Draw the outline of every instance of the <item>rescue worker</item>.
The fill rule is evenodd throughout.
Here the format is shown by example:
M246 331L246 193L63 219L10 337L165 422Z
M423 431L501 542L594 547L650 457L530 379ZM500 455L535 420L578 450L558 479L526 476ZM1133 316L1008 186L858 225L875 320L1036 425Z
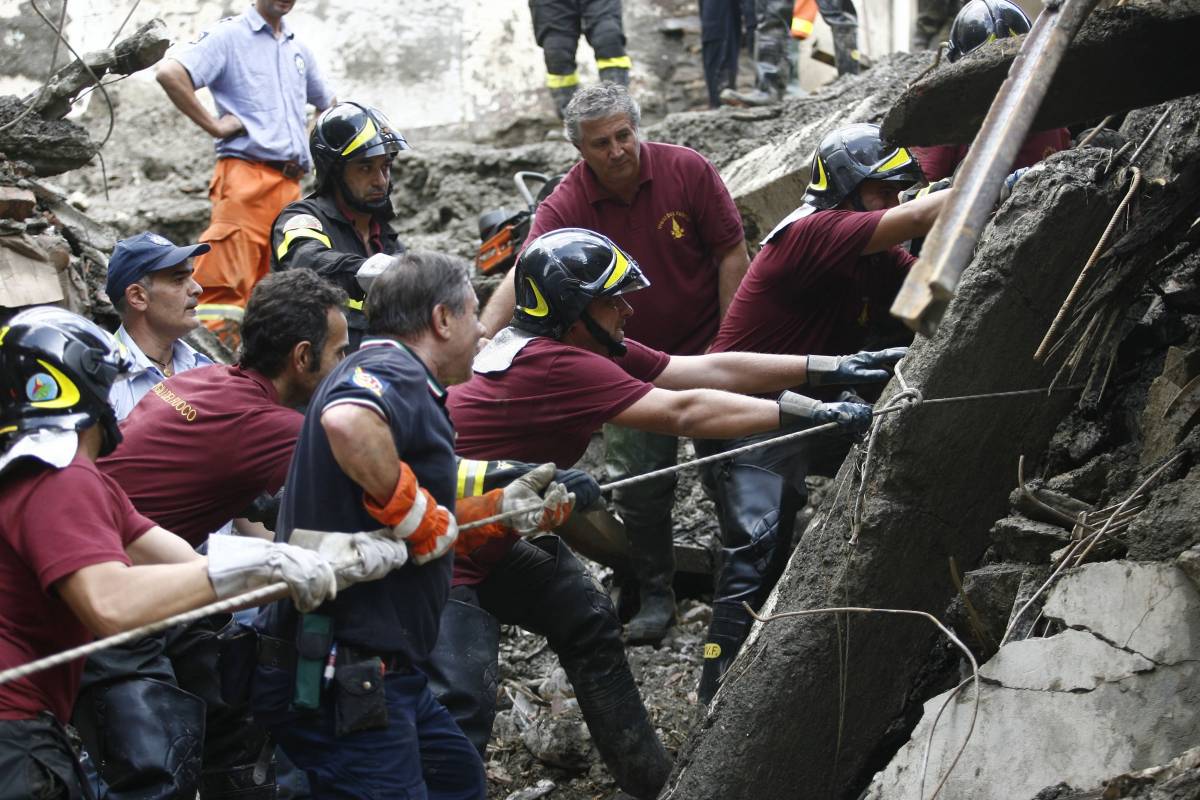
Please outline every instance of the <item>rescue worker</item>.
M970 0L959 12L951 26L947 57L953 62L972 52L987 42L995 39L1024 35L1031 29L1031 22L1022 9L1010 0ZM965 145L941 145L911 148L912 153L920 164L925 179L931 183L951 176L967 155L969 147ZM1019 150L1008 172L1038 163L1053 153L1070 148L1071 136L1065 127L1050 130L1031 132Z
M255 287L244 318L242 353L238 364L201 367L159 382L122 425L122 447L97 462L101 472L121 486L139 513L180 536L192 547L202 546L232 518L245 516L255 498L281 490L302 420L296 408L305 405L321 379L340 361L348 344L342 292L306 269L269 276ZM265 731L251 723L245 707L223 701L217 671L219 635L231 619L225 613L101 652L87 661L74 718L104 786L104 798L194 796L199 785L201 798L274 798L276 788L270 771L255 769L266 744ZM202 748L176 748L171 745L181 731L204 730ZM272 534L258 526L257 535L268 540Z
M700 154L687 148L641 140L639 105L622 86L596 86L580 92L568 107L565 124L567 134L582 156L551 195L538 206L527 242L558 228L583 228L604 234L645 267L651 286L632 299L639 313L628 322L631 338L672 355L689 356L705 352L749 263L740 214L715 168ZM658 643L674 621L672 510L677 479L670 475L613 492L613 500L629 537L639 608L626 625L626 639L633 644ZM677 458L677 437L613 426L604 427L607 475L614 480L673 465ZM491 336L508 324L517 305L513 279L515 271L510 271L485 310L482 321Z
M217 160L208 192L213 207L210 223L199 239L213 249L196 260L196 279L203 289L198 310L199 318L235 352L244 307L255 284L265 276L270 268L271 224L281 209L300 197L299 180L312 167L306 147L306 103L321 111L336 102L309 47L297 39L283 17L293 9L294 0L256 0L242 14L223 19L192 43L176 50L157 67L156 78L175 107L215 140ZM208 87L217 106L215 117L197 98L196 89Z
M825 135L812 159L810 182L802 205L780 222L764 240L713 342L711 353L746 352L785 354L850 352L863 346L868 331L887 318L888 310L914 259L898 245L928 232L951 192L935 192L899 205L897 192L921 180L920 168L908 150L883 145L876 124L852 124ZM829 435L802 440L793 447L752 451L703 470L704 486L717 503L724 557L714 596L713 616L704 647L704 664L698 695L707 704L749 631L751 620L741 602L756 608L767 598L789 554L795 514L806 501L804 478L808 473L831 474L841 463L850 444L849 438ZM697 443L698 452L709 454L731 449L754 439L726 437L727 441ZM810 355L810 384L820 388L830 383L812 375L814 364L837 372L840 364Z
M467 378L481 332L465 261L430 253L407 253L374 280L367 303L368 338L321 383L309 404L290 469L278 527L279 536L288 540L298 526L327 531L376 529L408 544L410 563L375 584L341 593L336 601L313 611L285 602L272 605L255 624L262 630L253 699L256 716L272 725L272 735L293 762L305 770L315 797L412 797L484 799L485 779L481 758L431 692L420 668L438 636L438 619L448 594L453 546L472 551L491 538L534 533L558 525L570 511L572 498L560 484L552 484L553 465L543 465L509 485L455 506L456 474L453 430L444 407L446 383ZM519 515L459 533L458 524L523 509Z
M702 63L710 109L721 106L720 94L723 89L735 89L740 54L743 41L752 42L754 34L754 0L699 0Z
M627 86L632 62L626 51L621 0L529 0L536 43L543 51L547 75L546 83L560 119L577 89L579 78L576 69L576 52L581 32L594 50L600 81Z
M515 265L520 293L513 320L476 356L472 380L451 390L450 411L458 434L457 449L464 456L573 463L583 455L592 433L608 420L639 430L698 437L724 437L777 430L783 425L833 422L861 431L870 421L870 406L847 403L823 403L785 391L778 401L743 396L732 391L768 392L802 384L821 373L830 384L846 380L878 381L887 378L886 368L900 353L858 354L853 369L820 370L806 357L728 353L673 357L624 336L625 323L634 314L626 295L646 288L649 282L634 259L605 236L581 229L561 229L543 235L528 246ZM455 562L455 596L495 616L492 625L516 624L547 637L566 673L601 756L623 790L641 799L657 796L671 765L649 722L621 644L619 622L610 600L557 536L526 542L510 537ZM481 660L485 654L462 648L459 657L481 659L476 668L459 670L481 682L492 666ZM473 695L488 700L487 686L480 686ZM482 731L490 736L492 708ZM465 641L446 630L449 641Z
M227 536L201 557L188 544L137 512L117 483L96 469L95 458L112 452L121 440L114 413L106 398L113 381L132 367L111 336L87 320L60 309L43 307L17 313L0 332L0 518L0 669L15 667L88 642L281 580L288 582L294 601L309 610L337 591L331 563L320 554L287 545ZM81 659L0 686L0 799L91 797L81 779L81 768L64 727L73 706L83 666ZM181 732L172 745L184 749L196 746L201 728Z
M133 363L130 373L115 381L109 396L119 421L124 419L147 391L166 377L197 367L212 364L211 359L195 350L181 338L200 324L195 314L200 288L193 278L192 256L209 252L210 246L204 243L178 247L162 236L148 232L118 242L109 260L106 285L106 292L122 320L114 338L126 349Z
M756 22L753 57L756 71L755 87L745 93L731 88L721 91L720 98L723 102L733 105L763 105L780 101L796 69L791 36L793 17L793 0L755 0ZM857 13L852 0L816 0L821 15L832 31L837 75L857 74L861 67L857 40L858 36Z
M362 308L369 276L378 273L405 249L388 222L395 216L391 206L391 166L397 152L410 149L404 137L392 128L386 117L378 110L355 102L341 102L320 115L310 136L310 148L316 171L315 189L308 197L289 204L274 221L271 237L271 263L274 270L308 267L347 292L347 316L350 328L351 349L357 349L367 325Z

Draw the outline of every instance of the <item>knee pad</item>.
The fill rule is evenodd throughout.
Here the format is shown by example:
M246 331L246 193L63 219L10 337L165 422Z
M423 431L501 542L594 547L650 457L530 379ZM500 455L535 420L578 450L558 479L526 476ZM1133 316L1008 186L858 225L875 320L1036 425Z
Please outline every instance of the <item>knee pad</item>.
M553 31L545 36L542 43L543 54L547 72L553 75L570 75L576 72L576 57L577 39Z
M613 58L626 55L625 49L626 39L619 19L614 17L605 17L597 22L587 33L587 39L595 52L597 59Z

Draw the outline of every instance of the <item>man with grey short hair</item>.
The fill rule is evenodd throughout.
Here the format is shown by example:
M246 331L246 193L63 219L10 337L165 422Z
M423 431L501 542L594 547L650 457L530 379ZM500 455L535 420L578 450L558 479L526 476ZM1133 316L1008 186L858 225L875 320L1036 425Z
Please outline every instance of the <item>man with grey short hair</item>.
M630 337L671 355L704 354L749 264L741 217L715 168L702 155L688 148L642 140L639 106L623 86L599 85L578 92L563 115L567 136L583 157L538 208L527 242L555 229L575 227L603 233L637 260L651 285L632 298L636 312L627 325ZM674 567L671 517L675 483L674 475L615 491L614 500L627 529L633 552L641 608L625 628L630 643L658 643L674 619L673 575ZM609 425L605 427L607 477L618 480L676 463L677 438ZM480 318L491 336L508 324L517 303L511 270Z

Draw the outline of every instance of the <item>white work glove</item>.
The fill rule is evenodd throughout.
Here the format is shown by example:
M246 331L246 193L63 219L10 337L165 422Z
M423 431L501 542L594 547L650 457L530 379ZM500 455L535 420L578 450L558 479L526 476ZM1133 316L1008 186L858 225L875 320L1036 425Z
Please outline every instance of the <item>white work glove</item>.
M505 513L521 508L529 507L528 511L506 519L505 524L518 534L524 536L551 530L559 526L568 518L573 507L575 496L560 483L552 482L556 469L554 463L544 463L526 473L503 489L501 511Z
M369 257L364 262L357 270L355 276L364 293L368 293L374 280L395 262L396 256L380 253Z
M332 564L318 553L287 544L271 542L254 537L219 535L208 539L208 575L218 599L225 599L263 586L282 581L288 584L293 601L301 612L308 612L336 596L337 587Z
M338 591L356 583L378 580L392 571L401 567L408 561L408 549L405 543L391 538L392 531L388 528L367 532L348 533L315 531L297 528L293 531L289 540L292 545L317 552L335 567Z

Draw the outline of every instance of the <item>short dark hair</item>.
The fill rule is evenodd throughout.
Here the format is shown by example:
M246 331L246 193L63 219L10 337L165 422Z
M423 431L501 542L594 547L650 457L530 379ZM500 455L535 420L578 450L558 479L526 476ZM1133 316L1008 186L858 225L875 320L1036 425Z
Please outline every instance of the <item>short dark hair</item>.
M403 254L373 282L365 306L369 334L402 337L418 336L430 328L432 311L438 305L446 305L455 316L463 313L474 290L470 283L467 261L454 256L428 251L415 251Z
M256 285L246 307L241 329L242 345L239 362L242 367L255 370L269 377L276 377L285 368L289 354L298 342L309 341L316 355L312 369L317 370L328 332L328 312L331 307L341 308L347 299L346 293L340 288L326 281L310 269L298 268L270 274Z

